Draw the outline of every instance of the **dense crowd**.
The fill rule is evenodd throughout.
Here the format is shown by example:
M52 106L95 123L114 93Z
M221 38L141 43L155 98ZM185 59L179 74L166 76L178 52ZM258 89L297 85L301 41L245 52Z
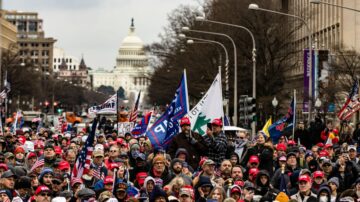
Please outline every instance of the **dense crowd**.
M171 201L192 202L214 201L225 202L277 201L281 202L292 201L318 201L322 202L353 201L360 199L360 165L357 146L360 139L360 128L354 130L347 126L334 127L332 120L324 124L319 119L307 129L299 122L294 138L291 134L284 134L275 142L263 131L259 131L256 137L252 137L246 132L224 133L222 119L213 119L204 136L191 132L189 119L185 117L180 121L181 131L166 147L153 148L149 139L143 135L135 139L131 133L120 134L109 125L98 127L90 161L90 166L80 178L73 178L72 173L78 156L85 144L90 129L78 132L68 132L58 133L47 128L35 129L26 128L13 131L6 127L4 135L0 137L0 201L33 201L40 202L97 201L101 202L132 201L166 202Z

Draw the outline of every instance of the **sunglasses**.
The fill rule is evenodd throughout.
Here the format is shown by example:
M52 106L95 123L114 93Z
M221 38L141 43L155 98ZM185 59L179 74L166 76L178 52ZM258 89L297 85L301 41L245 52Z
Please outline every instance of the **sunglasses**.
M118 152L117 150L110 150L111 153Z
M45 175L44 178L53 178L53 176L49 175Z
M50 196L50 194L48 193L41 193L40 196L45 197L46 196Z

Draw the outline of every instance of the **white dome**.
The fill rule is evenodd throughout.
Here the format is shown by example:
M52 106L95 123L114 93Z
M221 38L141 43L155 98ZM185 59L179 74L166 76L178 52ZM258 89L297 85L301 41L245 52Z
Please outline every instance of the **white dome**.
M143 46L143 42L138 36L132 35L128 35L130 36L125 37L122 42L121 45L121 47L141 47Z

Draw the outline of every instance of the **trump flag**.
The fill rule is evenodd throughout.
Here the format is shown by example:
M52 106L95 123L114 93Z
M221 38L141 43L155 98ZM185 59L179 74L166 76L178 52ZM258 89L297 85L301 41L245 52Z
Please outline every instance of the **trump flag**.
M188 113L189 109L188 100L187 85L186 76L186 72L184 71L181 81L176 91L174 98L167 108L164 114L161 115L146 133L146 135L150 140L154 147L159 147L166 148L173 138L179 131L179 125L178 120Z

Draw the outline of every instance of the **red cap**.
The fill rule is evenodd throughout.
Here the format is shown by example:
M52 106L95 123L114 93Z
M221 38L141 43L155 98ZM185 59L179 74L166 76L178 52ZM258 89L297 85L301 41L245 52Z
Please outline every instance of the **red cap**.
M58 169L62 171L65 170L69 170L70 168L70 164L66 161L61 161L58 166Z
M315 171L313 174L313 178L321 177L322 179L324 177L324 173L321 171Z
M331 131L337 135L339 134L339 131L336 129L334 129Z
M109 168L111 170L112 170L119 167L117 163L110 163Z
M109 145L116 145L118 143L116 141L113 141L109 142Z
M4 163L0 163L0 168L3 168L4 170L8 170L8 166Z
M311 182L311 178L307 175L306 174L299 176L298 181L301 182L302 181Z
M320 142L320 143L315 144L319 147L324 147L324 144Z
M60 155L62 154L62 150L60 146L54 146L54 148L55 154Z
M21 153L25 154L25 151L23 147L17 147L14 152L15 155L19 153Z
M287 148L285 144L283 143L279 143L278 145L277 143L276 150L279 151L286 151Z
M287 144L290 145L296 145L296 142L293 140L289 140Z
M240 180L238 180L234 182L234 184L240 186L240 187L244 187L244 183L245 185L244 181Z
M35 157L37 157L36 153L32 152L30 152L27 157L29 159Z
M35 192L35 195L37 195L41 193L42 192L51 192L51 191L47 186L41 185L42 186L38 186Z
M180 126L187 125L191 125L190 121L188 117L183 117L180 121Z
M324 149L332 148L334 146L331 144L325 144Z
M73 178L71 181L71 185L72 187L77 183L83 184L83 183L82 179L77 178Z
M199 167L203 167L202 166L207 159L207 157L201 157L201 159L199 163Z
M329 155L329 153L325 150L323 150L319 152L319 157L328 157Z
M236 192L241 194L241 188L238 186L234 186L231 190L231 194L233 193L237 193Z
M250 155L249 161L250 165L251 163L255 163L259 164L259 160L258 156L252 155L251 157Z
M136 175L136 179L139 185L142 186L143 186L144 182L146 177L148 176L146 172L140 172Z
M114 181L112 176L106 176L104 180L104 184L106 185L107 184L113 184Z
M222 120L218 118L215 118L211 123L211 125L222 126Z
M259 173L259 169L257 168L251 168L249 171L249 176L255 176Z
M24 136L20 136L19 135L18 140L23 146L26 141L26 137Z
M116 141L117 144L122 145L124 142L125 141L121 138L117 138Z

